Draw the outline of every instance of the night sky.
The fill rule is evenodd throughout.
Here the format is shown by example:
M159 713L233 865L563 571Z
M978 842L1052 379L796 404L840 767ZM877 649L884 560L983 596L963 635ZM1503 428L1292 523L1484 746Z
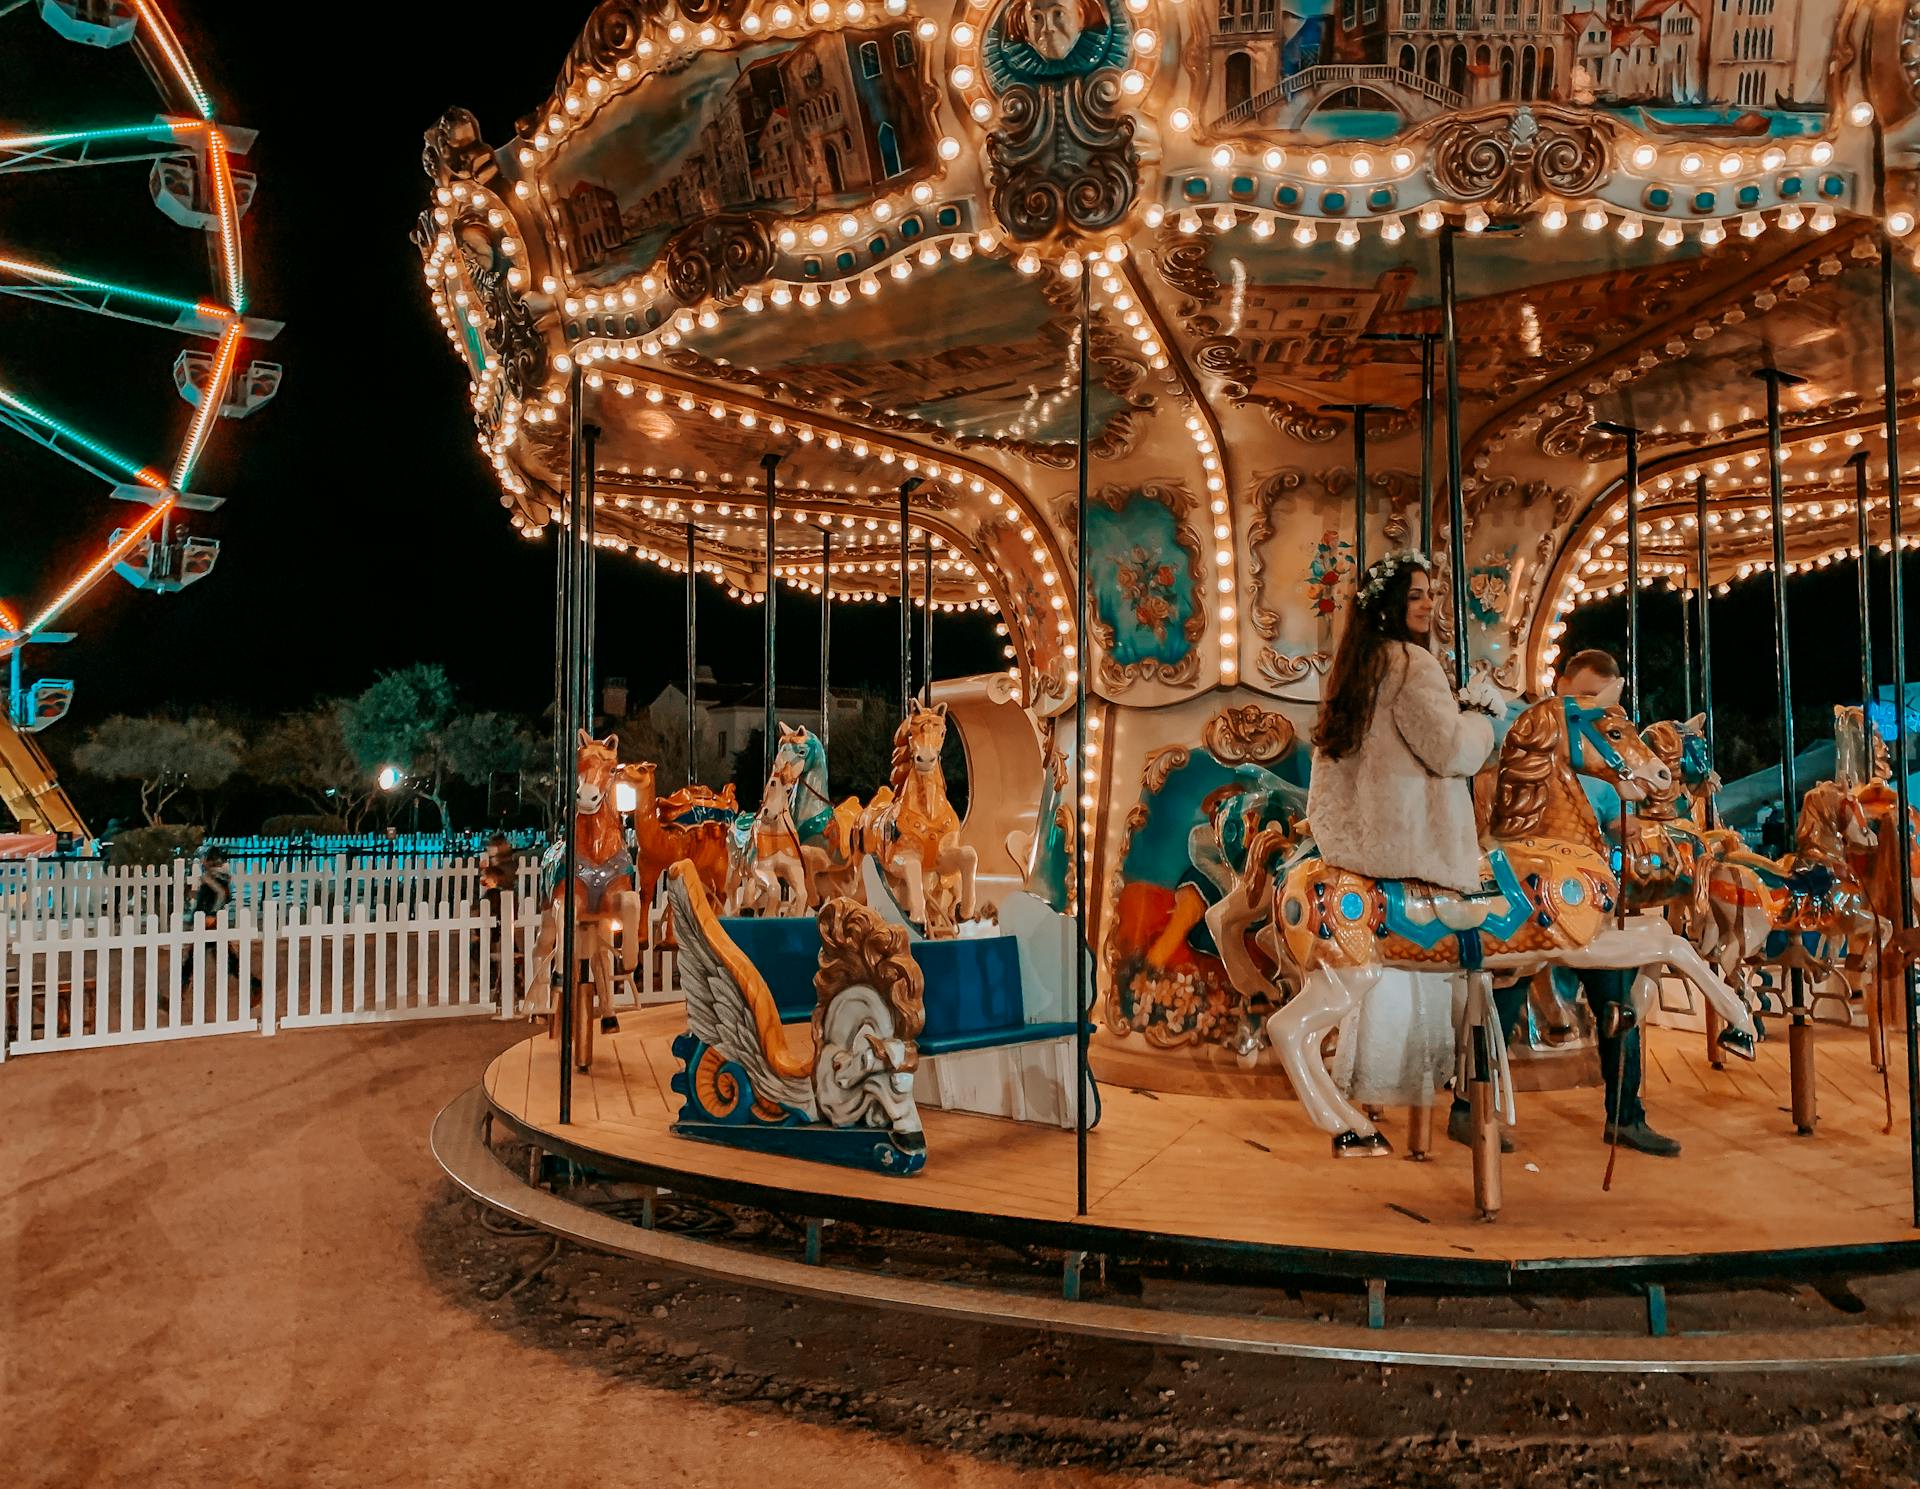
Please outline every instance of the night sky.
M589 8L584 4L428 7L313 13L285 36L257 10L204 2L186 11L185 32L226 118L261 130L250 164L262 183L249 228L254 311L288 323L278 340L250 352L286 367L280 395L252 420L224 423L194 485L229 500L192 526L223 543L215 574L179 595L153 597L110 577L69 614L78 643L31 653L29 671L74 677L77 697L69 720L42 738L59 754L107 712L231 705L264 713L364 687L376 670L428 659L445 662L470 704L537 712L551 692L552 547L515 536L473 442L464 378L429 310L409 229L426 200L420 135L449 104L469 106L496 144L545 93ZM140 460L166 464L189 414L168 380L179 337L9 300L0 319L0 380ZM75 269L193 294L206 285L199 236L171 224L151 206L140 166L7 180L5 245ZM109 501L100 482L10 435L0 440L5 536L0 539L0 598L31 612L135 510ZM53 37L31 8L0 19L0 121L27 129L124 121L152 108L152 93L129 51L96 54ZM679 583L626 558L602 560L599 664L644 699L683 669ZM1858 695L1852 566L1794 582L1794 651L1804 740L1831 704ZM1723 736L1766 733L1774 661L1767 586L1748 583L1716 606L1716 663ZM893 675L896 614L890 605L836 609L835 682L886 685ZM758 676L760 616L701 586L702 656L728 681ZM939 623L935 666L946 676L1002 665L990 621L972 616ZM1677 610L1659 596L1647 606L1648 686L1672 711L1680 706ZM814 676L816 606L785 596L780 646L795 680ZM1581 611L1568 642L1621 644L1621 604ZM248 18L217 30L193 23L232 12Z
M429 189L419 164L423 131L455 102L472 109L496 144L544 97L588 11L587 5L515 5L490 25L488 5L381 7L377 24L357 7L283 31L251 8L246 23L211 29L206 18L242 10L223 3L172 6L223 118L261 131L249 163L261 185L247 228L253 313L286 321L280 337L249 352L286 368L280 394L251 419L223 421L193 485L228 502L189 525L222 543L215 573L179 594L150 596L111 576L68 613L76 643L29 652L28 673L71 676L78 686L69 719L41 737L59 753L106 713L227 704L264 713L363 688L378 669L441 660L472 705L537 712L551 696L553 545L516 536L474 441L463 372L432 315L409 233ZM166 466L190 412L169 381L180 336L7 299L0 310L0 381L133 458ZM142 165L7 179L4 246L64 267L178 294L205 292L199 235L168 222L150 202ZM90 475L10 434L0 434L0 600L30 614L136 513ZM153 111L153 92L128 48L100 55L55 37L32 8L0 19L0 121L29 130L127 121ZM681 581L621 555L601 558L599 657L602 675L626 675L641 701L684 672ZM896 675L897 609L889 604L835 607L834 683L885 687ZM701 584L701 657L725 681L759 677L761 616ZM942 676L1003 666L991 619L976 614L937 622L934 665ZM817 600L783 590L780 644L786 682L817 677Z

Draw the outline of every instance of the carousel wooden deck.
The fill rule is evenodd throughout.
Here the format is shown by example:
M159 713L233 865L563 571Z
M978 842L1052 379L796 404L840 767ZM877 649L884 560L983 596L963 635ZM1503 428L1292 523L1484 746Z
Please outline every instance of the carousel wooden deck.
M1090 1137L1088 1227L1275 1247L1361 1251L1435 1263L1523 1264L1913 1244L1903 1067L1893 1077L1894 1131L1886 1135L1879 1079L1868 1066L1863 1034L1823 1030L1818 1047L1820 1133L1797 1138L1789 1122L1785 1032L1762 1048L1757 1064L1711 1071L1699 1036L1647 1030L1645 1098L1654 1124L1686 1145L1678 1161L1621 1151L1611 1192L1603 1192L1602 1098L1594 1087L1522 1095L1515 1151L1504 1160L1505 1208L1494 1225L1473 1219L1469 1151L1446 1140L1440 1112L1432 1161L1335 1161L1293 1101L1162 1094L1104 1085L1102 1120ZM592 1071L574 1077L574 1123L557 1128L557 1046L541 1035L512 1046L488 1067L484 1090L500 1112L566 1143L632 1164L814 1195L1056 1224L1075 1222L1075 1135L1070 1131L923 1109L930 1156L924 1173L905 1179L726 1149L674 1136L671 1038L684 1027L682 1009L673 1005L623 1015L620 1034L598 1039ZM1384 1129L1403 1148L1405 1114L1391 1113Z

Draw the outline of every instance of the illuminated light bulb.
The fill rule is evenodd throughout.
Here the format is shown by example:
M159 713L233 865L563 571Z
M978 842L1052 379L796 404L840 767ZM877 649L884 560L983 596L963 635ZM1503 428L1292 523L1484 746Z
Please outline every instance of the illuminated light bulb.
M1303 219L1296 223L1292 236L1295 242L1303 246L1309 246L1317 241L1317 228L1313 222Z
M1128 248L1124 241L1115 240L1108 243L1104 252L1104 257L1109 263L1116 264L1123 263L1128 254Z
M1341 247L1351 248L1358 242L1360 234L1357 227L1352 221L1343 221L1336 233L1336 241Z
M1564 206L1555 199L1544 211L1541 218L1542 227L1547 231L1556 232L1565 227L1568 219Z
M1402 148L1394 151L1391 157L1391 166L1395 173L1404 174L1412 169L1415 163L1415 155L1409 150Z
M676 21L668 29L669 40L677 44L685 40L687 33L685 26Z
M1136 69L1128 69L1121 75L1121 87L1123 92L1131 96L1136 96L1142 92L1146 85L1146 77Z
M1397 215L1383 220L1380 225L1380 232L1383 240L1390 243L1397 242L1404 237L1406 229L1402 221Z
M854 216L848 215L840 219L838 226L840 233L845 237L851 238L858 235L860 231L860 223Z
M1178 227L1181 232L1190 235L1197 234L1201 228L1200 220L1197 213L1188 210L1182 212L1178 220Z
M823 23L830 17L831 9L826 0L813 0L808 9L808 18L817 24Z
M1135 33L1133 40L1133 46L1136 51L1144 55L1152 53L1158 44L1157 34L1150 29L1144 28Z
M1165 219L1165 208L1156 203L1148 206L1143 215L1146 225L1151 228L1158 228Z
M876 277L870 273L862 276L858 283L859 290L862 294L870 296L878 293L880 286Z
M696 34L698 40L702 46L712 46L717 40L717 30L710 25L703 25Z
M1833 159L1834 149L1831 143L1823 141L1814 146L1810 154L1812 162L1817 165L1825 165Z
M1215 167L1224 169L1232 164L1232 152L1229 147L1222 145L1216 147L1211 154L1211 161Z
M782 308L792 303L793 297L791 289L783 284L775 287L771 292L769 297L772 304Z
M964 261L972 256L973 250L972 241L964 237L952 240L948 246L948 253L955 261Z
M1183 107L1175 108L1170 114L1168 121L1171 128L1178 132L1184 132L1190 129L1193 123L1193 116L1191 111Z
M792 24L795 17L795 13L790 6L783 4L777 6L772 13L772 23L777 27L786 27Z
M1463 226L1468 234L1477 234L1484 231L1489 224L1490 220L1488 215L1483 208L1476 205L1468 209Z
M573 359L565 352L555 353L550 363L554 370L561 373L566 373L571 371L574 365Z
M1444 222L1443 214L1437 205L1429 204L1422 207L1418 215L1417 222L1420 229L1428 232L1437 231Z
M1263 214L1256 217L1251 226L1251 230L1254 236L1262 239L1269 238L1273 235L1274 227L1272 219Z
M808 308L817 307L821 300L821 295L817 286L809 284L801 288L798 297L799 303Z
M1719 172L1724 177L1732 177L1740 171L1742 164L1741 158L1736 153L1727 153L1722 156L1718 163Z
M1029 275L1036 274L1040 267L1040 261L1037 255L1030 249L1023 252L1016 262L1016 266L1021 273Z
M1631 156L1631 162L1634 167L1643 170L1652 166L1657 158L1657 152L1652 145L1643 143L1634 149Z
M1308 161L1308 170L1311 175L1317 178L1325 177L1328 173L1330 168L1327 158L1322 155L1315 155Z
M758 35L763 28L764 24L758 14L749 14L741 20L741 30L748 35Z
M950 78L953 86L958 89L966 89L973 83L975 74L972 67L965 64L955 66L951 71Z
M865 16L865 6L862 0L849 0L843 9L843 15L848 22L857 22Z
M904 13L907 7L906 0L884 0L883 8L888 15L898 16Z
M1621 219L1617 229L1618 235L1624 240L1635 240L1642 236L1643 226L1641 219L1634 215L1628 214Z
M1887 216L1886 223L1888 232L1895 237L1904 237L1913 231L1915 224L1915 218L1912 212L1904 210L1897 210Z
M1726 235L1724 226L1715 220L1702 224L1700 236L1702 244L1706 246L1715 246L1724 241Z
M1356 179L1365 179L1371 176L1373 169L1373 162L1370 156L1364 153L1355 156L1350 163L1351 172Z
M1813 231L1821 233L1827 232L1833 228L1836 220L1835 215L1830 208L1823 206L1816 209L1812 215L1809 224Z
M950 161L956 159L961 151L961 145L959 140L951 136L945 136L939 141L937 152L942 160Z
M975 243L982 252L993 252L998 245L998 237L992 230L983 230L975 235Z
M1702 167L1702 157L1694 152L1689 152L1681 158L1680 169L1683 175L1692 176L1698 174Z
M1848 111L1849 122L1856 126L1864 126L1872 122L1874 115L1874 108L1870 101L1862 100L1853 104Z
M1748 213L1742 217L1740 229L1741 236L1751 239L1759 236L1765 231L1766 225L1762 217L1757 213Z
M1581 224L1583 228L1589 231L1597 231L1603 229L1607 222L1607 215L1604 210L1597 206L1590 206L1582 213Z
M698 317L698 324L705 329L711 329L718 325L718 315L710 308L702 310Z
M1684 240L1684 234L1681 227L1677 222L1669 220L1664 222L1661 230L1657 236L1658 243L1665 247L1673 247L1678 245Z
M955 45L962 47L972 46L977 34L974 27L970 23L962 22L954 25L950 32L951 39Z
M843 282L837 282L829 289L828 298L832 304L838 306L847 304L851 298L851 293Z
M744 309L751 314L760 313L764 307L764 302L761 295L750 293L743 298L742 304Z
M1059 266L1059 272L1062 278L1070 280L1078 279L1082 273L1082 261L1077 253L1069 252L1061 262Z
M1795 231L1805 223L1805 216L1799 206L1790 204L1779 211L1776 220L1777 226L1783 230Z
M975 100L970 107L970 113L977 122L984 124L991 121L994 111L993 106L989 100L983 97Z
M1236 225L1237 218L1234 209L1228 206L1222 205L1216 209L1213 219L1215 228L1220 231L1228 231Z
M940 259L940 251L937 246L929 244L922 247L917 256L922 265L930 267L937 265Z

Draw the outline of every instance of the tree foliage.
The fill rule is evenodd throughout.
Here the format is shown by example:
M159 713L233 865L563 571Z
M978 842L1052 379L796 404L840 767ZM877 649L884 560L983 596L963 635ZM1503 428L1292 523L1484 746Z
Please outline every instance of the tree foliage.
M245 753L246 773L262 784L290 792L311 805L317 815L341 817L349 830L358 830L365 819L377 788L347 743L346 720L351 704L339 699L323 701L310 708L271 721L258 731Z
M166 806L184 790L207 791L220 789L240 768L245 746L239 732L210 718L178 720L161 716L136 717L115 714L90 731L87 741L75 751L75 763L81 771L107 779L137 781L140 788L140 808L149 826L161 825Z

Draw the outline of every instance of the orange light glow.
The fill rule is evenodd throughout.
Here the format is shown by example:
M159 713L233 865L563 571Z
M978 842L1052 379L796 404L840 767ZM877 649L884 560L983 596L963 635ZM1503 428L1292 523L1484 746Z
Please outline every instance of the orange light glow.
M172 483L175 488L185 489L226 395L241 338L241 324L236 319L227 325L216 350L209 380L191 420L188 433L175 464Z

